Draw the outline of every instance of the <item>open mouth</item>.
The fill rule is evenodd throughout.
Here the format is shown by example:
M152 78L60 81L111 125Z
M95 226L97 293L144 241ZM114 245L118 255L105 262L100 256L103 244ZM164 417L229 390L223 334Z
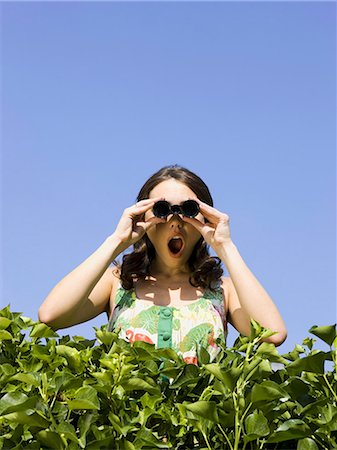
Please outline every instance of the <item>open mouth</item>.
M168 243L168 247L170 251L173 255L178 255L182 252L184 245L184 244L183 240L179 237L174 237L170 239Z

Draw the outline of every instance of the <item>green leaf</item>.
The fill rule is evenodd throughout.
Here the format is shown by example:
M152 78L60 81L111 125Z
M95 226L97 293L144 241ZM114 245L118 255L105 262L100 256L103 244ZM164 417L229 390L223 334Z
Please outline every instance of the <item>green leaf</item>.
M7 306L0 310L0 316L8 318L12 320L12 314L10 310L10 304L7 305Z
M170 385L170 389L175 389L183 387L183 386L195 384L198 382L199 378L199 374L200 370L196 365L192 364L188 364L184 366L182 371L177 377Z
M83 369L83 364L81 360L79 351L74 348L64 345L57 345L55 349L57 354L64 357L67 361L70 367L71 367L77 371L82 371Z
M20 392L12 392L6 394L1 398L0 407L0 414L3 415L19 411L23 411L36 405L37 399L36 397L28 397L27 395Z
M43 430L36 434L39 440L43 444L49 448L57 450L63 450L65 447L63 442L61 438L58 433L48 430Z
M59 335L47 325L43 323L37 323L33 328L30 334L30 337L40 338L42 337L46 338L55 337L59 337Z
M302 358L300 358L291 363L287 366L287 370L288 370L290 374L295 374L299 373L303 371L308 372L312 372L320 374L324 374L324 361L333 359L330 352L319 351L315 354L312 354Z
M149 407L151 409L155 409L158 403L160 403L162 400L162 396L160 395L151 395L151 397L147 391L140 399L143 408Z
M99 360L101 361L100 362L103 367L107 367L109 369L113 371L117 370L118 364L116 360L107 358L103 358Z
M332 432L337 431L337 411L336 406L330 403L327 404L318 408L319 412L319 417L320 429L318 430L325 432Z
M272 381L268 380L263 382L260 384L254 384L252 391L252 396L251 400L253 403L262 402L266 402L278 399L285 401L289 399L289 394L281 387L276 383Z
M286 441L286 440L303 438L311 435L312 432L308 425L303 421L299 419L290 419L285 422L276 429L276 430L267 441L272 443Z
M122 439L121 441L123 450L137 450L135 446L134 446L132 442L131 442L126 439Z
M312 350L314 343L317 340L308 337L304 339L302 343L304 345L310 350Z
M20 381L26 384L31 386L38 387L40 384L40 378L39 374L33 373L18 373L16 374L10 378L10 381L16 381L14 380Z
M244 439L246 443L252 440L255 440L260 437L267 436L270 432L267 419L261 411L256 410L245 419L245 426L247 434Z
M35 323L31 318L27 317L21 315L20 318L24 324L24 328L29 327L34 325Z
M56 373L53 379L55 383L55 388L56 392L67 389L78 389L81 387L82 383L81 378L77 377L71 373L64 370L62 372Z
M229 428L234 427L235 421L235 417L234 408L232 408L232 410L226 412L220 409L218 411L219 420L220 420L222 426Z
M288 363L287 362L287 360L280 355L275 347L275 345L271 343L263 342L257 347L256 354L262 358L268 359L269 361L284 364Z
M319 326L314 326L309 329L309 332L320 338L330 346L331 346L333 342L336 337L336 324L328 326L323 326L317 327Z
M210 361L210 355L206 349L202 346L198 345L197 352L197 357L200 364L205 365L203 364L208 364Z
M50 424L48 420L43 416L39 413L38 413L33 410L29 409L25 411L19 411L7 414L0 417L13 424L25 424L34 427L47 428Z
M300 439L297 444L297 450L318 450L318 448L314 440L310 438L303 438L305 439Z
M91 412L87 412L79 418L78 425L80 432L80 436L79 443L81 448L85 449L86 447L86 439L87 433L88 433L92 426L98 418L98 417L97 413L93 412L89 411Z
M69 423L65 422L63 422L57 425L57 433L62 437L68 440L76 443L79 444L79 440L76 434L76 430L75 430L74 426Z
M304 381L299 377L291 377L285 384L285 388L291 395L292 399L296 400L300 397L304 395L309 393L310 388L310 384Z
M1 365L0 366L0 371L1 377L7 377L15 374L16 372L16 370L11 364L5 363Z
M99 410L100 406L99 400L97 396L97 392L94 388L90 386L85 386L87 387L82 387L76 391L74 395L76 399L68 401L67 402L70 410L80 409L91 410Z
M42 345L34 345L31 351L31 354L36 358L45 361L51 361L51 356L47 347Z
M262 329L263 329L261 325L253 319L251 317L250 322L250 339L252 340L261 333Z
M236 368L232 368L228 369L225 370L219 367L219 364L215 363L211 363L213 364L208 364L203 366L203 369L211 373L220 381L231 391L233 390L236 384L237 380L242 372L241 369Z
M137 377L135 377L128 380L126 380L121 383L123 388L127 391L140 390L144 390L152 394L160 394L160 389L158 386L154 386L142 379Z
M0 330L0 341L8 340L12 340L13 338L12 334L6 330Z
M116 341L116 335L115 333L98 330L97 332L96 330L96 336L98 340L104 344L109 348L114 341Z
M4 317L0 317L0 330L4 330L5 329L9 326L12 321L8 318Z
M198 401L192 404L183 404L183 405L187 410L192 412L194 414L209 420L216 423L219 423L219 418L217 412L217 406L216 402L212 401L205 401L201 400L203 401Z
M282 355L283 357L292 361L294 361L298 359L300 354L305 353L305 351L301 345L296 344L295 348L290 352L286 354Z
M151 430L144 429L146 428L141 428L138 432L135 440L133 443L136 449L149 449L153 450L157 448L162 448L166 450L167 449L167 445L156 437L157 432L155 435Z

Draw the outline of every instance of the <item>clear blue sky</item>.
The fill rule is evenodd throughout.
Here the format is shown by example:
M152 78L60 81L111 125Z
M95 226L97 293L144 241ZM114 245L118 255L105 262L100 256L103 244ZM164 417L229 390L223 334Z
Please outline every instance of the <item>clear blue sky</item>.
M286 352L307 337L310 326L332 324L336 319L336 199L335 195L336 83L336 4L323 2L243 3L170 2L128 3L18 3L2 3L2 286L1 303L37 320L37 309L53 286L91 254L113 231L124 208L133 203L140 187L150 175L164 165L175 163L184 165L199 174L209 186L217 208L230 216L232 237L247 264L275 301L288 327L288 339L278 350ZM102 315L89 322L59 333L94 337L93 327L106 323L106 316ZM231 327L228 343L232 344L238 333Z

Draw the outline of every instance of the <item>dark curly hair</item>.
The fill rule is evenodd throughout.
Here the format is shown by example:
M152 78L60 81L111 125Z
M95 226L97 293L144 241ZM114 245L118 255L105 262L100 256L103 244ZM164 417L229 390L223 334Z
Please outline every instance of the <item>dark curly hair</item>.
M195 287L201 287L205 289L213 289L215 282L219 281L223 273L220 258L210 256L208 246L202 236L196 244L188 262L191 273L189 280L191 285ZM141 189L137 197L137 201L143 200L149 198L149 194L155 186L164 181L172 178L188 186L197 196L202 201L213 207L213 201L208 188L201 178L187 169L178 165L170 165L162 168L151 176L145 183ZM120 269L120 275L121 283L124 289L129 290L134 287L134 282L138 279L143 279L150 274L151 261L155 258L155 249L146 234L141 239L134 244L134 249L132 253L124 255Z

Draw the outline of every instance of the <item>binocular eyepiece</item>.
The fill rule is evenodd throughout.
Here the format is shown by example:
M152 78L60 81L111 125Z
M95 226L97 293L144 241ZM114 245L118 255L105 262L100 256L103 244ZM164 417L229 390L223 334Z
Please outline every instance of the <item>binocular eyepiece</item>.
M155 216L159 218L165 218L171 214L181 214L186 217L193 218L197 216L200 210L198 203L194 200L188 200L184 201L181 205L171 205L168 201L164 200L160 200L154 204L152 211Z

